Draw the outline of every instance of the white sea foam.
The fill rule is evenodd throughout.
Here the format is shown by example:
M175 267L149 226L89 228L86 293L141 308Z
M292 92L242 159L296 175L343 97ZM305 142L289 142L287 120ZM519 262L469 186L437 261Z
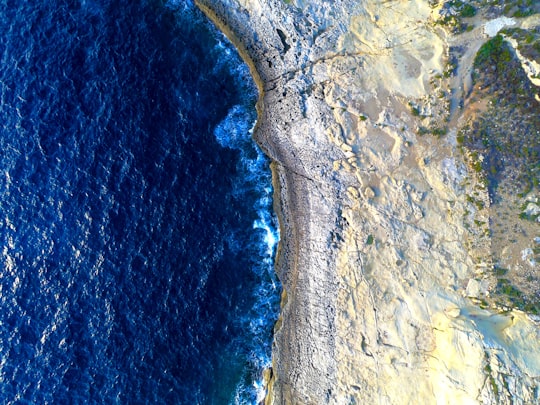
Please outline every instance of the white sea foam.
M183 0L169 0L165 3L165 7L180 11L185 11L193 7L193 6L192 2Z
M258 217L252 224L253 230L260 230L264 232L259 249L260 262L252 268L259 280L258 290L251 292L255 298L252 310L248 313L243 321L250 332L251 343L249 361L250 367L254 372L251 387L241 383L237 386L233 404L243 404L247 402L257 404L263 400L266 394L261 372L271 365L271 348L270 335L272 326L276 319L279 305L279 285L273 267L273 261L276 247L280 237L275 217L272 212L272 195L271 178L268 166L268 162L263 153L252 140L254 113L249 111L245 106L237 105L230 110L228 115L217 127L213 133L221 146L240 151L239 173L249 188L253 188L259 196L254 206ZM242 186L242 192L244 192L246 186Z
M214 130L214 136L221 146L233 149L241 149L249 139L248 130L249 132L249 124L252 119L251 115L243 106L237 105L230 110L227 116Z
M278 230L273 227L272 225L267 222L268 220L267 215L264 216L265 212L259 212L260 218L254 222L253 227L255 229L262 229L266 232L265 241L267 247L266 251L267 255L273 255L274 249L277 244L279 240L279 235Z

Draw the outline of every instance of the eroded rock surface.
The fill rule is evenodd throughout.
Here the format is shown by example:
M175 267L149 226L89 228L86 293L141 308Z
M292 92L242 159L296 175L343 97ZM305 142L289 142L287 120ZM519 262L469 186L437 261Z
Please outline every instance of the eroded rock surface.
M456 143L460 111L450 114L443 76L448 58L448 43L454 39L435 22L440 18L440 7L431 7L427 1L366 1L198 0L199 5L231 37L250 64L260 90L259 119L255 137L274 162L273 169L282 240L276 267L284 288L281 317L276 327L272 375L267 403L283 404L532 403L540 401L540 330L537 318L515 310L503 312L478 306L489 296L494 284L489 275L490 236L482 224L489 220L489 191Z

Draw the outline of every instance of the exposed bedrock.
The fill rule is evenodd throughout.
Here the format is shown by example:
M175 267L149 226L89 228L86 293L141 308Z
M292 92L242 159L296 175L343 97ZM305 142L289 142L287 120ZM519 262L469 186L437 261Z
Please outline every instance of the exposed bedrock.
M233 41L248 62L261 92L256 139L273 161L274 184L282 237L276 268L285 290L273 348L273 370L267 404L327 404L532 403L540 401L540 356L538 319L517 311L502 312L477 306L488 295L492 281L488 276L490 239L480 226L489 207L487 191L456 147L456 128L449 127L447 137L419 136L419 114L423 124L436 128L446 122L448 105L436 92L446 64L448 34L434 24L438 10L424 1L367 1L197 0L198 4ZM483 209L469 199L472 192Z
M329 142L325 130L334 122L331 109L324 101L321 89L314 86L310 63L304 54L298 52L299 48L309 49L313 43L304 39L292 21L282 23L277 28L272 20L266 18L268 9L244 9L240 3L218 2L206 2L232 32L233 38L254 63L258 84L263 94L255 138L274 161L274 179L282 239L276 268L286 293L279 324L275 334L273 382L276 403L309 403L334 396L337 376L335 347L336 329L336 302L338 286L335 269L338 252L339 201L343 198L344 189L332 167L332 162L340 158L340 149ZM277 1L264 7L277 7L274 17L280 15L283 5ZM306 268L317 270L312 272L302 271Z

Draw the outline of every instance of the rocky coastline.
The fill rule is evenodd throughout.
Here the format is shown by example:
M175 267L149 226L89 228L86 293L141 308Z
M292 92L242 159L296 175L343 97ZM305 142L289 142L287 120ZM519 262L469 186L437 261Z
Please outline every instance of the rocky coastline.
M254 135L255 139L271 159L275 194L275 211L278 216L281 230L281 241L276 260L276 270L284 287L280 319L275 329L272 376L269 380L270 391L266 403L308 403L309 398L298 393L296 384L300 384L317 398L331 397L332 387L336 384L335 343L334 309L337 286L333 264L337 259L336 241L329 240L329 235L334 235L338 217L339 190L336 190L337 180L321 176L324 169L320 164L330 156L339 157L339 151L331 147L316 148L314 144L301 148L289 139L291 125L305 120L299 101L312 83L291 80L295 72L286 68L282 56L284 45L275 28L261 21L261 26L253 30L253 23L236 9L220 2L204 2L199 0L195 2L232 41L250 67L259 89L260 97L257 109L259 116ZM301 270L304 268L317 268L317 278ZM254 34L266 33L267 40L259 42ZM327 106L326 116L332 115ZM294 386L287 381L296 380Z
M449 113L451 100L442 93L458 94L464 80L444 80L452 35L438 24L442 7L424 1L394 2L245 0L194 0L198 7L229 37L249 66L260 93L255 139L272 160L276 212L279 218L282 238L275 267L284 288L280 318L275 328L272 369L268 379L267 404L434 403L533 403L540 400L540 320L524 312L478 305L489 298L492 280L488 273L491 241L480 225L489 213L490 198L480 176L459 149L457 139L463 113ZM424 134L427 127L435 136L443 132L442 123L446 123L444 139ZM471 203L471 195L483 205ZM473 34L482 36L480 27Z

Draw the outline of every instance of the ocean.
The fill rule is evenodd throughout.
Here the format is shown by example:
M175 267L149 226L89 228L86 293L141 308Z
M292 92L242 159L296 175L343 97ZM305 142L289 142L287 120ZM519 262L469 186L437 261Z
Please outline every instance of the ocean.
M149 404L253 404L262 399L261 371L270 365L272 328L278 316L280 287L274 273L273 258L279 237L273 212L270 164L252 140L257 92L247 68L234 49L189 1L36 0L22 1L0 0L0 250L0 404Z

